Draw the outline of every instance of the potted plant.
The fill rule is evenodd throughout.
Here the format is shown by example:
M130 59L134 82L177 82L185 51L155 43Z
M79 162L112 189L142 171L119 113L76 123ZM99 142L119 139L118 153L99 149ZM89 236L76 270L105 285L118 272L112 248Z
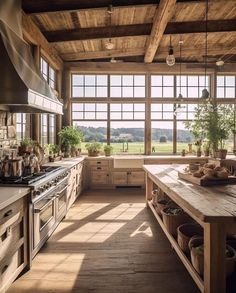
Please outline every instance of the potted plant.
M71 154L71 150L73 155L77 147L80 146L80 145L83 140L83 133L77 128L72 127L74 126L67 126L63 128L58 134L61 139L62 148L64 152L64 156L68 158Z
M31 138L27 138L23 139L20 143L19 150L18 148L18 153L21 155L25 153L31 153L33 150L35 143Z
M85 149L86 148L88 152L88 156L94 156L92 157L98 156L100 151L102 147L102 144L98 142L90 142L92 143L88 143L85 145Z
M201 157L202 152L201 148L202 144L202 140L200 139L198 139L195 143L195 144L197 148L197 149L196 153L197 157Z
M105 156L110 156L113 149L114 148L110 145L106 145L105 144L104 149Z

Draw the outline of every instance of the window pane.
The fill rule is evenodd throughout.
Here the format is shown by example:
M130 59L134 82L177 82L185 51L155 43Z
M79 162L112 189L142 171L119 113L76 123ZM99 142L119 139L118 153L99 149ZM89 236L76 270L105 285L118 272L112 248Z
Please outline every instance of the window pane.
M107 87L97 87L97 95L95 96L100 97L107 97Z
M83 87L73 87L72 90L72 97L84 97L84 92Z
M95 119L95 112L85 112L85 119Z
M97 75L97 85L100 86L107 86L107 80L108 76L106 75Z
M111 112L110 117L113 121L114 120L121 119L121 112Z
M145 86L145 75L135 75L134 78L134 85L137 86Z
M162 111L162 104L152 104L151 107L151 111Z
M145 118L145 113L143 112L134 112L134 119L140 119L144 120Z
M183 149L188 152L189 148L188 144L194 142L194 139L191 134L189 130L186 129L184 123L182 122L177 122L177 152L179 152L180 153ZM193 148L194 149L195 149L194 145Z
M107 112L97 112L96 115L96 119L100 119L103 120L107 119Z
M85 111L95 111L95 104L90 103L92 104L90 104L88 103L83 105L85 105Z
M158 75L156 76L152 75L151 78L151 85L154 86L162 86L162 76Z
M228 98L235 98L235 88L233 87L227 87L226 89L226 93L225 97Z
M111 104L110 107L110 111L121 111L121 104Z
M205 80L205 76L199 76L199 85L205 87L205 86L208 87L209 85L209 78L207 75Z
M183 86L187 86L187 76L181 76L181 88ZM180 76L177 76L177 86L180 86Z
M83 112L72 112L72 119L83 119Z
M188 97L192 97L195 98L199 97L198 87L189 87L188 90Z
M145 87L135 87L134 90L134 97L145 97Z
M123 87L122 90L122 96L125 97L133 97L133 87Z
M174 76L172 76L164 75L163 78L163 86L173 86L174 84Z
M110 93L111 97L121 97L121 87L111 87L110 89Z
M111 75L110 78L110 82L111 86L121 86L121 76L119 75Z
M156 121L158 122L152 122L151 126L152 130L151 132L152 134L152 153L172 153L173 151L173 122L162 122Z
M133 111L133 106L134 108L133 104L123 104L123 111L127 111L125 112L129 111Z
M85 85L88 86L95 86L95 75L85 75Z
M134 111L141 111L145 112L145 104L134 104Z
M72 77L72 85L78 85L82 86L84 83L83 75L77 75L73 74Z
M224 76L217 76L217 86L224 86Z
M173 97L174 95L174 88L172 87L164 87L163 90L163 97Z
M96 105L97 107L96 106L97 111L105 111L106 113L107 109L107 104L98 104Z
M123 112L122 117L123 120L133 120L134 119L133 116L133 112Z
M198 76L188 76L188 86L198 86Z
M160 87L152 87L151 90L151 97L162 97L162 88Z
M83 104L76 103L72 103L72 111L83 111Z
M224 85L229 86L235 86L235 76L226 76L225 78L225 82L226 84Z
M85 87L85 97L95 97L95 87Z
M133 75L123 75L123 86L133 86Z

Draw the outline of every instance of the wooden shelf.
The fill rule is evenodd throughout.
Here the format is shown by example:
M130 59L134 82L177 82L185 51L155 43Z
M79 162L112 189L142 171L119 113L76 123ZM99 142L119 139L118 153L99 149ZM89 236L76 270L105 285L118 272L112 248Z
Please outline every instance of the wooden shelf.
M204 292L204 285L203 281L199 275L193 267L191 263L187 257L184 253L180 248L177 242L173 236L168 232L161 218L157 213L151 201L148 201L147 203L154 215L162 229L165 234L170 242L172 246L181 260L184 265L197 285L201 292Z

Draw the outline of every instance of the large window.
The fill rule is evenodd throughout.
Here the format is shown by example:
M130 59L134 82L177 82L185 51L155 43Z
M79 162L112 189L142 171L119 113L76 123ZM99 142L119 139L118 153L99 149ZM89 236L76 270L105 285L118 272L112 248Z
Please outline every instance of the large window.
M103 98L108 96L108 76L106 75L84 75L72 74L72 97L76 97L81 98L85 97L89 98L94 97L99 98Z
M220 75L218 76L217 77L217 98L236 98L236 76L233 75L229 76Z
M18 140L21 140L25 138L26 128L26 114L24 113L17 113L16 116L16 136Z
M49 143L54 145L55 141L55 115L53 114L42 114L41 117L41 144L44 145ZM41 63L40 61L41 67L41 72L44 78L48 83L51 88L55 90L56 88L56 72L49 64L45 59L41 58Z
M155 154L166 153L181 152L183 148L188 152L189 144L194 143L194 139L186 128L184 122L193 120L195 108L201 100L202 91L205 87L210 91L210 76L199 75L184 75L180 77L179 75L162 74L155 74L151 75L147 74L102 74L98 75L90 74L72 74L72 89L71 110L72 124L81 128L85 135L85 142L95 140L105 143L108 142L114 147L114 153L143 153L145 148L145 132L147 132L147 137L151 137L151 145L150 152ZM226 98L233 89L235 93L235 77L221 76L217 79L218 83L217 88L223 88ZM183 96L184 100L176 100L180 92ZM98 102L98 97L104 98Z

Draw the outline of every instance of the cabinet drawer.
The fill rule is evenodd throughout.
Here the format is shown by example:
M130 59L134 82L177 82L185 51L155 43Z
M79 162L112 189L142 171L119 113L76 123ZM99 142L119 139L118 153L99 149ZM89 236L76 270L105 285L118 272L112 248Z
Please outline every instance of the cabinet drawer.
M3 259L8 252L9 251L13 250L17 242L24 236L24 232L23 211L20 211L19 219L17 221L10 225L8 225L3 229L1 229L0 238L0 261Z
M1 231L5 229L7 227L13 224L19 219L21 212L22 210L23 212L24 203L24 199L22 198L8 206L0 211L0 233L1 235Z
M92 160L90 161L89 162L89 166L92 166L90 167L95 166L100 166L104 167L107 166L108 168L109 164L109 161L107 160Z
M100 171L95 171L91 172L91 184L108 184L109 176L110 175L106 172Z
M3 261L0 266L0 292L4 292L6 288L10 287L9 286L15 278L16 272L20 266L24 264L24 247L23 245L19 247L19 248L14 254Z
M109 170L108 166L101 166L97 165L99 166L91 166L91 171L101 171L108 172Z
M145 173L141 171L136 171L138 172L133 171L128 173L128 183L132 185L144 185L145 183Z

